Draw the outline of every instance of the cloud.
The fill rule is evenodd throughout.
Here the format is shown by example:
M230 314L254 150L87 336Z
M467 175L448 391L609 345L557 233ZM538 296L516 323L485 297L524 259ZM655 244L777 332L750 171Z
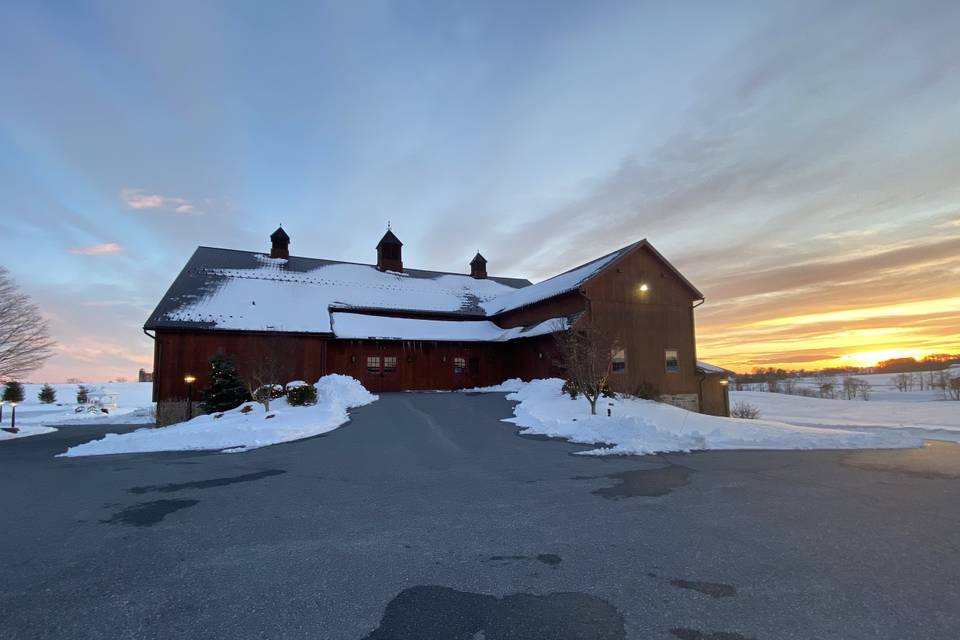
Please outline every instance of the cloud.
M145 210L154 209L183 214L202 215L206 212L197 209L194 203L184 198L146 193L143 189L131 188L121 189L120 198L126 207L136 210Z
M120 252L124 249L119 243L103 243L95 245L79 247L74 247L69 249L69 253L76 255L84 255L89 256L115 254Z

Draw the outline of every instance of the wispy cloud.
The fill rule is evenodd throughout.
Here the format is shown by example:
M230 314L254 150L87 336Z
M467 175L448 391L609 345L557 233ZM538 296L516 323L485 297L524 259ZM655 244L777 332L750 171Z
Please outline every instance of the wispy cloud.
M103 243L101 244L70 248L69 253L76 255L83 255L90 256L114 254L122 251L123 247L117 243Z
M146 193L144 189L132 188L121 189L120 198L126 207L135 210L147 210L154 209L162 211L184 214L203 215L204 211L197 209L196 204L184 198Z

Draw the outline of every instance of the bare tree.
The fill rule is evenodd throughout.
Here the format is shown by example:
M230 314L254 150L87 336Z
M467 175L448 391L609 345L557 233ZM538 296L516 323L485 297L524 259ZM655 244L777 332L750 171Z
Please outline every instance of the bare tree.
M588 401L592 415L596 415L596 405L600 397L608 390L614 355L619 346L619 341L614 334L598 326L592 321L585 321L568 330L560 330L554 334L561 359L561 363L565 370L568 384L572 387Z
M6 269L0 266L0 379L7 380L21 378L42 366L53 354L54 341L49 335L49 329L38 308L27 295L20 291Z
M281 378L284 368L283 363L279 354L280 341L275 338L270 338L264 342L262 349L253 361L244 361L245 365L241 371L243 380L252 399L264 405L265 411L269 412L272 395L278 387L282 388Z

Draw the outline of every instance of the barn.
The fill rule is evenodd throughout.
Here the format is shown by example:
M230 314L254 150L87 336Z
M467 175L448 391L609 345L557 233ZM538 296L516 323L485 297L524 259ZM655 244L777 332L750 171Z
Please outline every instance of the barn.
M526 379L562 375L554 335L588 319L619 335L621 345L613 360L612 387L626 393L653 386L667 402L720 416L727 413L725 376L696 359L694 308L704 301L703 295L647 241L643 239L541 282L487 275L487 260L478 252L469 263L469 274L410 269L404 265L403 244L389 228L376 246L376 263L364 264L289 255L290 236L280 227L271 236L269 253L199 246L147 320L143 331L154 340L154 398L161 413L164 403L180 403L206 385L210 357L219 352L230 355L241 372L268 354L282 366L282 380L313 380L332 372L357 377L370 391L442 390L491 385L513 377Z

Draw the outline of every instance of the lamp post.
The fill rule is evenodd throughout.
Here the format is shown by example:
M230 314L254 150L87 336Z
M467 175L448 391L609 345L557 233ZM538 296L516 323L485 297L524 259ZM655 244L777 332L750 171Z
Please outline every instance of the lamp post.
M192 418L193 393L192 395L193 384L196 379L193 375L188 374L184 377L184 381L187 385L188 391L188 420Z
M3 416L3 408L6 403L6 401L0 401L0 424L2 424Z
M11 426L8 432L14 433L18 433L19 429L16 426L15 419L16 421L16 410L17 402L11 402Z

